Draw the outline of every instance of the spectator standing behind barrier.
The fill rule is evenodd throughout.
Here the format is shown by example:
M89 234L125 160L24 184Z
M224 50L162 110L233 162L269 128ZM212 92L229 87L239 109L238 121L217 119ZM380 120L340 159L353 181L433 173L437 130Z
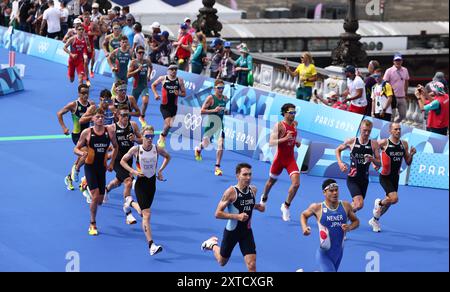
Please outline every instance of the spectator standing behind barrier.
M171 61L170 57L172 46L169 40L169 32L167 31L163 31L160 35L161 40L158 46L157 51L157 63L164 66L168 66L169 65Z
M212 41L211 46L214 50L214 54L211 59L210 72L210 77L214 79L218 77L220 65L223 55L224 50L223 47L223 42L220 38L216 38Z
M218 78L228 82L233 83L235 82L235 74L234 76L235 68L235 63L233 59L231 57L231 43L229 42L224 42L224 51L222 59L220 65Z
M188 27L187 25L183 23L180 27L180 33L177 42L174 42L173 45L176 46L176 54L175 54L178 61L178 69L184 71L189 71L189 60L191 56L192 47L193 39L191 35L187 32Z
M375 84L377 84L377 82L372 76L374 73L376 69L380 68L380 66L379 62L375 60L371 60L368 65L368 69L367 67L369 73L367 77L366 77L364 81L365 83L366 97L367 103L366 112L365 114L370 116L372 112L372 89Z
M391 104L393 99L393 91L391 85L387 82L382 79L383 75L383 70L381 68L375 69L373 76L372 77L376 80L376 84L372 87L371 92L372 103L371 112L371 116L380 119L390 122L392 117L392 108Z
M197 74L201 74L204 68L204 61L206 57L206 39L205 35L201 32L198 32L196 35L197 41L198 39L198 44L194 53L191 60L191 72Z
M44 11L41 25L40 34L49 38L56 39L60 36L61 32L61 12L58 7L57 9L54 5L54 1L53 0L49 0L48 3L49 8L48 8ZM47 26L47 33L45 33L45 26Z
M93 2L92 7L91 22L98 22L100 19L102 15L99 11L99 5L98 3L94 3Z
M430 92L429 94L422 85L418 86L415 92L415 94L418 100L420 109L428 113L427 124L427 130L438 134L447 135L448 128L449 124L449 96L445 92L444 85L440 82L433 81L429 84Z
M239 48L241 55L236 61L235 64L236 68L235 69L237 80L237 84L245 86L249 86L248 82L248 78L249 72L253 71L253 60L249 53L249 49L247 48L246 44L242 43L239 47Z
M286 59L285 66L286 70L290 76L294 77L299 76L299 82L298 87L296 93L296 98L301 99L306 101L310 101L312 94L312 90L314 83L317 79L317 73L311 53L306 52L301 55L301 62L294 72L290 70Z
M64 1L60 1L61 22L61 30L60 39L62 39L66 34L68 30L69 26L68 22L69 12L67 8L66 9L66 4Z
M133 44L134 36L134 31L133 27L135 23L135 21L134 17L130 15L126 19L126 24L122 26L121 22L119 21L122 27L122 34L126 36L128 38L129 42L130 46L131 45ZM117 16L113 21L117 19L118 20Z
M348 111L364 115L366 111L367 102L365 90L365 86L364 82L361 77L356 75L356 67L349 65L344 70L345 74L347 78L347 88L343 94L346 102L350 102L350 106L348 109Z
M394 95L396 96L397 104L397 108L399 116L395 121L395 122L399 123L406 118L407 107L406 98L410 78L409 74L408 69L402 66L403 62L402 54L396 53L393 60L394 65L386 71L383 79L391 84L394 91Z

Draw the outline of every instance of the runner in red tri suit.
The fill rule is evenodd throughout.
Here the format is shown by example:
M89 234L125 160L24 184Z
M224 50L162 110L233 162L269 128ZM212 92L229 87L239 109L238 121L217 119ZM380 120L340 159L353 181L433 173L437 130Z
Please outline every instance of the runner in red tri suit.
M297 123L295 119L296 112L295 105L289 103L282 106L281 110L284 120L276 124L270 137L269 145L278 147L275 157L270 170L270 176L265 185L264 192L261 198L261 204L265 204L268 198L268 195L272 187L276 182L283 169L286 169L291 179L291 186L288 192L288 196L285 202L281 205L282 217L284 221L290 221L290 213L289 208L292 201L295 196L300 184L300 172L294 154L294 147L300 147L301 143L297 138Z
M80 86L86 78L86 73L85 69L88 59L88 55L90 48L88 48L88 45L84 36L84 29L82 25L78 25L76 28L77 35L71 37L66 43L64 47L64 51L70 55L68 63L68 74L71 84L75 78L75 71L76 69L78 77ZM70 51L68 50L70 45Z

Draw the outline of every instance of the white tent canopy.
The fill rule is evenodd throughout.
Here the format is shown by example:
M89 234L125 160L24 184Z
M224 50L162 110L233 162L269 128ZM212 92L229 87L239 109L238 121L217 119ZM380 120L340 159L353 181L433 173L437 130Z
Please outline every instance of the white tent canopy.
M183 22L184 18L189 16L194 22L199 13L199 9L203 7L202 0L193 0L185 4L175 7L159 0L141 0L129 5L131 14L135 17L136 21L140 22L144 25L149 25L155 21L156 21L162 24L178 24ZM214 8L218 10L219 21L226 20L236 20L241 19L242 12L240 11L233 10L216 2ZM113 1L113 6L116 5Z

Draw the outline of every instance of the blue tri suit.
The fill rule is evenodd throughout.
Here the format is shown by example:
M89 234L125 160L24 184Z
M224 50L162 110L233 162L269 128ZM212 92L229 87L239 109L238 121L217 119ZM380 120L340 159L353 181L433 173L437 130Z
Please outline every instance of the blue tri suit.
M324 201L321 205L322 207L320 219L318 221L320 233L320 246L316 254L316 259L319 265L321 272L337 272L343 255L344 232L342 229L342 224L346 224L348 220L346 211L341 200L336 210L329 208Z

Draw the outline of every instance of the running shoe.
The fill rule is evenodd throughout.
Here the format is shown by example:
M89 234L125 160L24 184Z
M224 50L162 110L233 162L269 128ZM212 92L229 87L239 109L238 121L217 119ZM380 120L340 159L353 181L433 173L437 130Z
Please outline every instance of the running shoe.
M143 127L147 126L147 124L145 120L141 115L139 118L139 121L141 125L141 127Z
M164 140L160 138L157 143L157 146L161 148L165 148L166 145Z
M368 223L369 223L370 227L371 225L372 227L373 232L381 232L381 227L379 221L373 218L371 218Z
M198 161L202 161L202 159L201 152L197 149L199 148L195 148L195 160Z
M90 72L90 78L94 78L95 74L94 76L94 73L92 69Z
M90 224L89 229L88 231L89 235L93 236L97 236L98 235L98 231L96 225L92 224Z
M152 256L162 251L163 247L162 249L162 246L154 244L155 243L152 243L150 249L150 255L152 255Z
M288 209L284 203L281 206L280 210L282 211L282 217L283 221L290 221L290 212L289 207Z
M78 182L79 180L79 171L76 170L76 165L73 165L71 171L71 180L74 182Z
M214 236L212 236L212 237L202 243L201 248L204 251L208 250L212 250L214 246L218 244L218 238Z
M218 176L222 176L223 174L222 170L220 168L216 168L215 171L215 175Z
M107 203L109 198L108 196L108 192L105 188L105 193L103 197L103 203Z
M74 191L74 188L71 177L69 176L71 175L67 175L65 178L65 184L67 187L67 189L72 191L73 189Z
M82 195L86 198L86 202L87 204L91 204L92 202L92 198L89 190L87 189L86 189L82 191Z
M377 198L374 203L373 216L376 218L380 218L381 214L381 207L380 205L381 199Z
M262 195L261 196L259 204L263 206L265 206L267 202L268 197L265 197L264 194Z
M89 79L87 81L86 79L86 84L89 88L91 85L91 83Z
M131 212L126 216L126 224L128 225L132 225L137 223L137 221L135 217L133 216Z

